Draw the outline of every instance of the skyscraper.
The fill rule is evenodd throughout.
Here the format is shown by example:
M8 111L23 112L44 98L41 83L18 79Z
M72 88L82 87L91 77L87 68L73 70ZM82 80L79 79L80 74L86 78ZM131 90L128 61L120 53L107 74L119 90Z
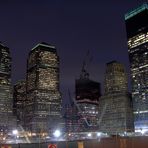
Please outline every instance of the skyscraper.
M16 121L14 117L13 116L13 99L12 95L11 78L11 60L9 48L4 45L1 42L0 44L0 132L9 132L7 131L11 130L16 127Z
M128 92L128 89L127 84L128 84L127 80L127 76L123 65L120 63L116 61L112 61L106 64L107 66L105 76L105 94L115 93L122 92Z
M28 59L27 70L26 89L27 87L27 98L25 106L25 125L27 129L28 130L32 132L38 133L45 132L45 133L49 132L58 126L58 121L60 121L61 113L61 98L59 90L59 58L57 54L56 49L55 47L46 43L39 43L30 51Z
M148 130L148 3L147 5L146 3L141 6L131 11L125 15L126 28L127 34L128 46L128 50L130 63L132 91L133 105L135 124L135 129L138 130Z
M17 82L14 86L13 92L14 104L14 112L17 118L18 125L19 124L24 125L24 109L26 98L26 82L25 80L21 80Z
M133 121L132 104L130 96L128 92L127 80L127 76L123 64L120 63L116 61L112 61L112 62L107 63L107 66L105 76L105 91L104 95L100 98L99 107L99 127L100 131L111 134L118 134L126 132L130 132L133 131L134 127Z

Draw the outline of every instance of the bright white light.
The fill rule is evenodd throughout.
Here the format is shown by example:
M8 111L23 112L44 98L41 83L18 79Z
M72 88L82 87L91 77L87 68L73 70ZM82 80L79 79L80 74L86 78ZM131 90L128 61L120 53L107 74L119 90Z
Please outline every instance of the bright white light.
M58 130L56 130L53 134L54 136L58 138L59 136L60 138L61 132Z
M137 129L134 131L137 133L141 133L142 135L146 133L148 133L148 128L144 127L143 128Z
M88 133L88 137L91 137L93 135L90 133Z
M143 130L141 130L141 134L144 134L146 132Z
M49 139L51 137L47 136L46 139Z
M140 129L142 130L140 131L142 135L146 133L148 130L144 129Z
M100 137L101 135L100 131L99 133L98 131L97 136Z
M17 135L18 134L18 130L14 130L12 131L13 135Z

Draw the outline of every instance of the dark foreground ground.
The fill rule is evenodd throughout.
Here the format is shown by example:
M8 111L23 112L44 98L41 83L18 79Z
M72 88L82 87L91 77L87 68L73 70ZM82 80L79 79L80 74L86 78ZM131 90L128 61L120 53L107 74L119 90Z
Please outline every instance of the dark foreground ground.
M0 145L0 148L148 148L148 137L113 137L111 138L105 138L93 140L78 141L58 142L41 143L31 144L24 144L6 145ZM53 146L54 145L56 146Z

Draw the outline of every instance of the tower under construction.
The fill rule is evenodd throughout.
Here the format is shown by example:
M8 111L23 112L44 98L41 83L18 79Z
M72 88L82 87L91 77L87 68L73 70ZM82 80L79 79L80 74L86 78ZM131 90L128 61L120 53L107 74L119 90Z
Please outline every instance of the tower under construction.
M88 62L87 62L89 59L89 63L91 61L92 57L89 57L89 51L88 51L86 59L83 61L82 70L81 68L80 78L75 80L75 100L78 111L78 113L80 117L80 125L82 125L81 130L83 131L87 131L91 130L92 131L97 129L98 125L98 115L99 99L101 95L100 83L94 81L89 78L88 68L87 70Z
M74 132L82 132L95 131L98 127L98 123L99 99L101 95L100 83L94 81L89 78L89 74L86 69L87 69L86 66L88 66L88 60L90 61L89 53L88 51L86 58L83 62L83 63L79 79L76 79L75 82L75 94L71 96L70 92L69 94L69 98L70 102L66 107L66 115L65 113L67 131Z

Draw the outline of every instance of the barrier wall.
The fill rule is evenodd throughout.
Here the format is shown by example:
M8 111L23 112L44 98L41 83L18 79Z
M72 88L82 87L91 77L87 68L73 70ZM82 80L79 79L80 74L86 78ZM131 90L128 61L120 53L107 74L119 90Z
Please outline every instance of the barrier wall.
M148 148L148 137L115 137L111 138L105 138L93 140L79 141L60 142L54 142L44 143L28 144L4 145L2 145L1 143L0 148ZM57 147L52 147L52 144L55 144L56 146Z

